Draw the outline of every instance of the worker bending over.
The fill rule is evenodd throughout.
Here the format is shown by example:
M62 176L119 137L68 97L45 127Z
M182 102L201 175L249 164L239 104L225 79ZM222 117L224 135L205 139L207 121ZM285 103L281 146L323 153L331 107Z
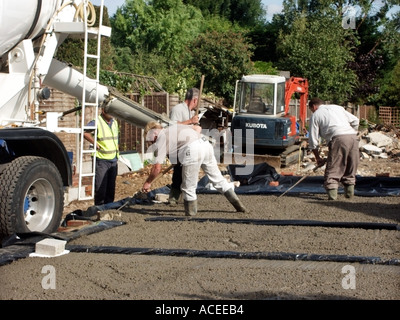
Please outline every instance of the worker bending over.
M324 177L324 186L327 192L329 200L336 200L339 183L343 184L345 191L345 196L350 199L354 194L354 188L356 181L356 174L359 162L359 145L357 135L359 123L359 119L338 105L328 105L318 98L312 98L309 103L309 107L313 114L310 119L309 136L309 145L313 152L318 166L323 165L325 160L320 157L318 148L319 144L319 137L325 139L328 144L329 152L326 163L326 167Z
M213 148L206 137L201 134L201 127L188 125L176 124L163 129L159 123L152 121L146 125L145 132L146 141L154 143L149 147L148 152L153 153L155 157L153 163L154 164L148 177L143 186L142 191L148 193L151 189L151 183L161 171L161 165L167 156L173 164L178 160L182 163L182 181L181 188L183 195L185 215L190 216L196 215L197 211L197 196L196 192L200 168L203 170L216 190L225 196L238 212L245 212L247 211L237 196L232 186L223 176L218 167L214 154Z
M192 124L197 125L199 122L199 118L195 111L198 103L199 95L199 89L195 88L190 88L186 93L184 102L181 103L173 107L170 113L170 119L176 123L174 124L184 124L188 125ZM170 206L175 206L177 205L181 195L182 171L181 162L180 164L178 160L175 164L173 171L172 180L168 202L169 202Z

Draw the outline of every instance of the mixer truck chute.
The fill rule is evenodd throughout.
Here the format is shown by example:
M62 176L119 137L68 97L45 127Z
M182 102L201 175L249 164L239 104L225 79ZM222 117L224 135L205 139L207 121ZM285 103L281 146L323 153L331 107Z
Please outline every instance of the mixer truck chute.
M72 184L72 173L70 159L65 147L55 133L61 131L78 135L82 143L85 128L84 111L87 107L97 110L99 106L106 108L107 112L134 125L143 128L148 121L155 120L165 125L169 124L169 119L146 108L125 97L112 88L101 85L97 79L87 79L85 67L82 73L53 58L58 47L69 36L84 38L84 59L95 59L100 62L100 41L98 41L97 53L87 53L88 38L97 39L111 34L111 29L102 25L103 1L101 1L98 28L93 28L95 11L93 5L87 0L66 1L62 0L3 0L0 4L0 104L0 240L13 234L35 231L49 233L56 231L62 218L65 189ZM82 105L82 123L75 128L59 128L58 120L62 113L45 111L45 119L40 118L39 102L49 95L43 86L48 86L76 97ZM91 150L83 150L91 154ZM91 175L94 180L94 171Z

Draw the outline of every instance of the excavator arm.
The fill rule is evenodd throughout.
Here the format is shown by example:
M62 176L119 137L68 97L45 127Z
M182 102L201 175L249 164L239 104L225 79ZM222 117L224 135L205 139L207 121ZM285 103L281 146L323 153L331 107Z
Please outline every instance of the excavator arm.
M286 82L285 97L285 114L289 114L289 104L292 97L294 93L300 93L300 103L299 116L301 129L301 133L305 124L307 113L308 89L308 80L303 78L296 77L292 77Z

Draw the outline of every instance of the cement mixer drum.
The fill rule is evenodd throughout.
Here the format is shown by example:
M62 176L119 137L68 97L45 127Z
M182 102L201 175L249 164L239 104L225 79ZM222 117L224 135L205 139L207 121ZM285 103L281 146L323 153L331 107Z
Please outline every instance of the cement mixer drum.
M2 0L0 3L0 54L1 56L9 51L24 39L34 39L44 32L48 23L56 11L60 6L61 0L7 0Z

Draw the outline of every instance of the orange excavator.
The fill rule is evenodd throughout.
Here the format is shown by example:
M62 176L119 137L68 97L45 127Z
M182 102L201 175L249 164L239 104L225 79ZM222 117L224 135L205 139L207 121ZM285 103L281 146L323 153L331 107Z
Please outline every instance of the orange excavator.
M295 93L300 95L299 115L298 118L299 122L300 132L303 132L305 128L305 123L307 115L308 88L308 80L303 78L296 77L292 77L286 81L285 90L285 113L287 117L289 114L290 101ZM293 118L292 125L296 123L296 118Z
M281 166L286 166L296 162L304 156L304 151L300 146L304 136L304 131L307 115L308 83L307 79L295 77L286 80L286 77L271 75L246 75L236 82L234 109L231 125L231 129L233 137L233 143L239 151L235 150L244 154L253 153L257 155L268 155L272 157L279 158ZM300 95L300 106L290 111L290 102L294 94Z

